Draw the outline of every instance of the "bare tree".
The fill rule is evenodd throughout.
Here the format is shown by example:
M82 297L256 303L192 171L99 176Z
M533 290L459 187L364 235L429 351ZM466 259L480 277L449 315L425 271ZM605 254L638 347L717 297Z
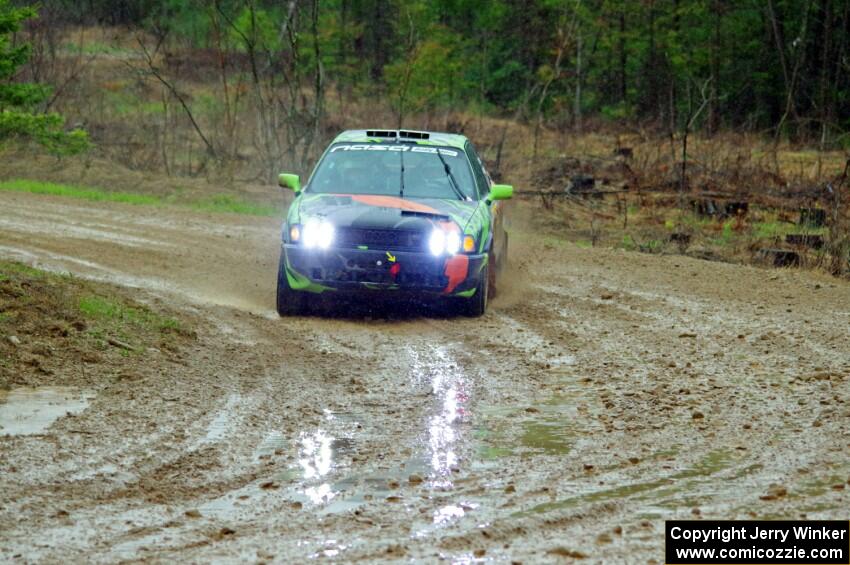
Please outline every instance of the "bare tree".
M206 148L207 155L215 161L219 158L218 152L208 136L201 127L190 107L185 96L181 92L174 83L157 64L157 55L167 36L167 32L163 32L159 36L153 50L149 49L141 35L137 35L137 41L143 60L144 68L139 68L132 63L128 63L131 69L144 72L158 81L177 100L191 124L193 129Z
M576 0L571 19L568 21L567 9L562 13L556 33L557 40L555 48L555 55L551 71L540 86L540 93L537 102L533 142L532 160L536 161L538 150L540 132L543 126L544 106L548 96L549 90L554 82L562 77L563 72L562 65L570 44L576 34L579 21L578 9L582 0Z

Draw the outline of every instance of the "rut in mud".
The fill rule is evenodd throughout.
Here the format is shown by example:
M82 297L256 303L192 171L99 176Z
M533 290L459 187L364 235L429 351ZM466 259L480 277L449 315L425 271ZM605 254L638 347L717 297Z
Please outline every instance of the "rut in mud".
M489 313L481 320L429 317L388 307L371 317L279 319L272 309L279 224L274 220L117 205L96 205L22 194L0 194L0 256L138 289L139 300L159 299L199 321L198 340L177 359L138 368L138 378L114 379L92 387L71 364L51 405L74 404L40 427L0 430L0 560L19 555L35 560L208 559L299 560L320 555L345 559L487 558L553 561L583 555L608 561L661 559L664 518L838 518L847 505L850 398L850 287L843 282L804 272L765 270L672 257L580 249L516 229L512 234L513 264ZM5 391L0 398L0 424L32 411L33 399L56 390Z

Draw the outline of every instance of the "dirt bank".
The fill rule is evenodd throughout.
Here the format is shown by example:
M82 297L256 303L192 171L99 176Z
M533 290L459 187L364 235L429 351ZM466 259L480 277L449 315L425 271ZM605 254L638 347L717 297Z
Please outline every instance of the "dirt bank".
M422 317L388 307L367 317L279 319L272 309L279 225L273 220L155 208L94 204L22 194L0 194L0 256L131 288L139 301L162 304L197 321L197 337L175 361L102 386L72 381L74 409L38 433L0 436L0 560L170 560L298 561L319 555L343 560L422 559L556 561L585 557L607 561L662 561L664 518L846 517L850 405L850 284L811 273L763 270L676 257L579 248L517 229L512 233L513 264L493 309L481 320Z

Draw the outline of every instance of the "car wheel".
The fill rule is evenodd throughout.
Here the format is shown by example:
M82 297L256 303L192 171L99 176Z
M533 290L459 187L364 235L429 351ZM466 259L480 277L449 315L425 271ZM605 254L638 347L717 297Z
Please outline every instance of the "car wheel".
M286 272L286 260L284 254L281 252L277 284L277 311L280 316L297 316L307 313L308 307L308 298L304 293L291 289Z
M471 317L480 317L486 312L489 296L491 266L489 261L481 273L479 281L475 292L472 297L466 299L464 306L464 315Z

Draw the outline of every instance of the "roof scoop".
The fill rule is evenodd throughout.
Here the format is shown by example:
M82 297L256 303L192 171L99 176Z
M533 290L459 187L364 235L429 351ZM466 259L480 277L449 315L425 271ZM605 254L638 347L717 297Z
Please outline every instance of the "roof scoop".
M367 130L366 133L368 137L395 139L426 140L430 138L430 133L421 131L401 130Z

